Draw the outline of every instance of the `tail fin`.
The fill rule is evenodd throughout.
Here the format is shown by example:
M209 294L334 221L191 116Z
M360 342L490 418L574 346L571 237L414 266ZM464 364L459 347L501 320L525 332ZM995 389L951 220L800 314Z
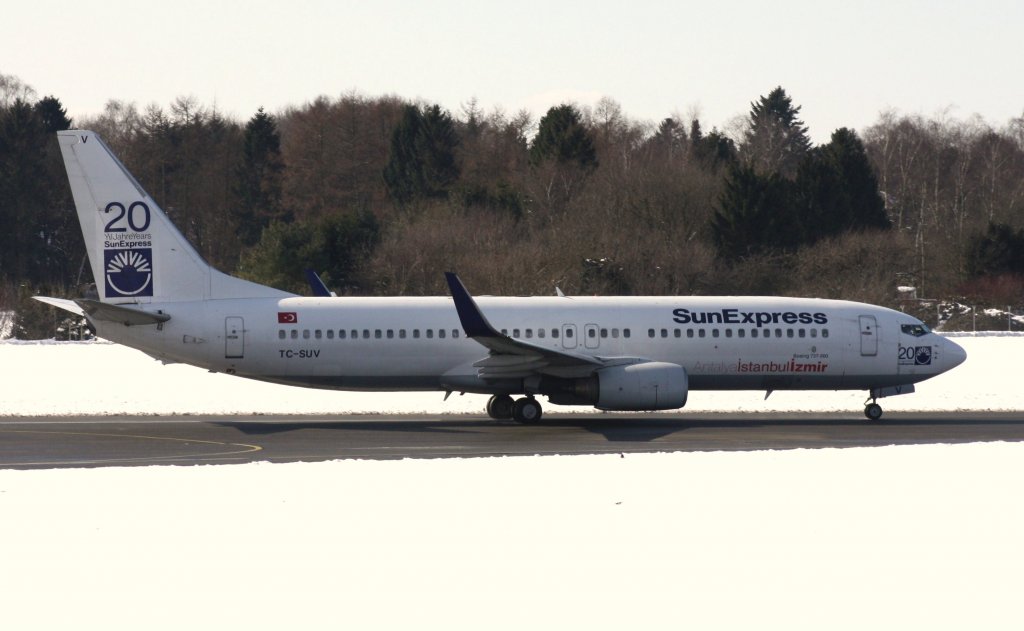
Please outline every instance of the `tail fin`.
M225 275L208 265L100 138L92 131L71 130L58 132L60 145L99 296L102 302L127 303L170 302L220 298L285 297L292 294Z

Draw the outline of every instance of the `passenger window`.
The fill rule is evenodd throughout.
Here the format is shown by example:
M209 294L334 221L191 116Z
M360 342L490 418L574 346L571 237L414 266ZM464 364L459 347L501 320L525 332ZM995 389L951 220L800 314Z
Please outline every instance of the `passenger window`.
M738 337L740 338L744 338L745 336L745 330L743 329L738 329L737 332Z
M400 329L399 332L399 338L401 339L405 339L406 337L406 330L404 329Z
M293 340L298 338L298 331L294 329L292 331L291 329L291 334L290 336Z
M810 329L810 337L812 338L816 338L817 336L817 330L815 329Z
M594 339L597 335L597 331L593 328L589 328L588 330L587 328L587 334L588 338Z
M781 338L783 334L782 331L782 329L776 329L776 338Z
M704 329L699 329L698 332L700 338L705 338L706 336L706 330Z
M726 329L725 332L725 337L730 338L732 337L732 329Z
M314 335L315 339L322 339L322 330L315 330Z
M507 336L508 334L508 333L507 329L501 329L501 333L503 336Z
M351 330L351 334L350 335L351 339L358 339L358 331L356 330Z
M517 327L516 329L513 329L513 332L512 337L515 338L519 338L520 336L520 331Z
M394 330L390 330L389 328L386 333L386 337L389 339L393 339L394 337Z
M680 338L681 336L681 330L679 329L674 329L674 337L676 338Z
M286 339L286 332L283 330L279 330L279 339L283 340Z
M660 330L660 333L662 338L666 338L668 337L668 333L667 329L664 329L664 328Z
M538 332L538 337L543 339L545 336L546 330L542 328L539 328L537 334Z
M829 336L829 330L827 329L823 329L821 333L821 337L824 338L828 338Z
M374 335L375 339L382 339L383 335L383 331L378 329L374 331Z
M573 338L574 336L574 330L570 328L566 330L565 335L568 338Z
M789 338L793 338L794 336L794 330L792 329L787 329L787 337Z
M453 329L452 332L452 338L459 338L459 330L457 329Z
M370 331L365 329L363 331L363 339L369 339L370 337Z
M626 338L630 338L631 334L631 329L627 328L623 330L623 337Z
M446 337L446 332L443 328L438 331L438 338L443 339Z
M338 335L339 339L346 339L346 330L343 330L343 329L338 331Z
M807 337L806 336L806 332L805 329L799 329L798 332L798 337L803 338Z
M687 329L687 338L693 338L694 336L694 330L692 329Z
M751 338L757 338L758 336L758 329L751 329L750 334Z
M334 339L334 331L332 330L327 330L326 335L327 339L332 340Z
M611 331L612 338L614 339L618 339L619 337L619 329L615 328L614 327Z
M412 331L412 335L414 339L419 339L420 337L420 331L419 329L415 329Z
M426 329L426 338L431 339L433 338L433 331L432 329L428 329L427 331Z
M600 336L603 340L604 339L608 338L609 333L608 329L602 328L600 331Z
M712 337L717 338L720 336L720 331L717 329L713 329L712 332Z
M557 339L559 336L559 331L557 328L551 330L551 337Z
M529 328L525 330L525 337L528 339L532 339L533 335L533 330Z
M309 339L310 337L310 330L306 329L307 330L303 330L303 339Z
M655 336L655 329L652 328L648 330L648 334L649 338L654 338Z

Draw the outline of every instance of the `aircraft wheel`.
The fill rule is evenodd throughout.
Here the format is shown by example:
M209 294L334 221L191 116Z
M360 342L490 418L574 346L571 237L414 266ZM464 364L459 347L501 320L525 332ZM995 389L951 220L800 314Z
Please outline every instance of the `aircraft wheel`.
M866 406L864 411L865 415L869 420L873 421L877 421L882 417L883 411L880 405L876 403L871 403Z
M498 420L510 420L513 416L513 408L514 402L511 396L503 393L498 395L493 395L488 401L486 407L487 414L493 419Z
M516 400L512 409L512 415L513 419L520 423L529 424L539 422L542 416L542 409L540 403L531 397L527 397Z

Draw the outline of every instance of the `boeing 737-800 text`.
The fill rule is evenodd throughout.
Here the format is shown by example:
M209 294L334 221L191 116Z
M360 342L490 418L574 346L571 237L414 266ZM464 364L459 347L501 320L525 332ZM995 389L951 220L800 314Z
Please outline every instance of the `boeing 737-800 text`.
M96 284L97 298L71 300L40 297L42 301L87 317L99 336L138 349L167 362L182 362L234 375L293 385L350 390L432 390L491 394L486 410L492 418L533 422L542 416L537 394L558 405L588 405L604 410L669 410L683 407L691 390L867 390L866 416L876 420L882 414L877 398L913 392L915 383L951 369L966 359L963 349L906 314L886 308L848 301L767 297L472 297L456 274L446 274L451 296L403 298L302 297L223 274L209 266L96 134L88 131L59 132L59 140Z

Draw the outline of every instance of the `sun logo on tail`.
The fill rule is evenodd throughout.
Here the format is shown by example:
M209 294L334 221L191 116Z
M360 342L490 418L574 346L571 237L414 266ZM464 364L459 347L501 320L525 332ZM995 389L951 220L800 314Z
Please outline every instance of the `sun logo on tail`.
M109 297L124 297L153 296L152 275L152 250L147 248L125 250L104 250L105 264L106 294Z

